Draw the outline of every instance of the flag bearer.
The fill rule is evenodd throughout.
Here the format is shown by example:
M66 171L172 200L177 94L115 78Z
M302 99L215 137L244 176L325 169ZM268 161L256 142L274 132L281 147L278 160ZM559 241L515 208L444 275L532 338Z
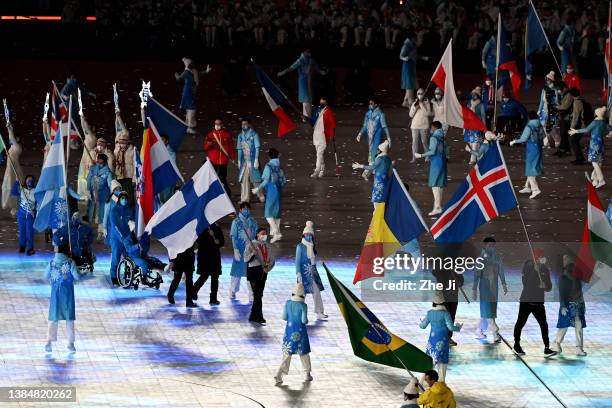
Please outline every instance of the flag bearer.
M12 196L11 192L16 181L23 182L23 172L20 161L20 157L22 153L22 147L18 140L15 136L12 124L9 122L7 126L9 141L9 146L1 146L8 151L6 151L7 156L6 161L6 167L2 184L2 209L10 209L12 215L15 215L18 207L16 202ZM3 150L1 147L0 152Z
M27 175L25 179L25 184L21 185L17 180L14 184L11 194L17 197L17 203L18 207L16 215L19 229L19 252L23 253L27 251L27 255L34 255L33 245L34 239L34 221L36 217L36 202L34 194L34 190L36 185L35 178L31 175Z
M240 288L240 282L242 277L246 277L247 265L244 256L245 248L249 241L255 238L258 225L254 218L251 217L250 211L251 207L248 202L242 202L239 207L239 214L232 222L230 229L230 235L233 247L234 257L230 271L231 280L229 293L230 299L234 300ZM247 288L249 293L249 300L252 301L253 297L251 286L247 284Z
M322 178L325 171L325 166L324 153L328 145L335 136L336 120L333 112L328 105L327 97L322 96L320 99L320 105L314 110L312 115L309 119L313 127L313 143L316 153L316 160L315 169L310 178Z

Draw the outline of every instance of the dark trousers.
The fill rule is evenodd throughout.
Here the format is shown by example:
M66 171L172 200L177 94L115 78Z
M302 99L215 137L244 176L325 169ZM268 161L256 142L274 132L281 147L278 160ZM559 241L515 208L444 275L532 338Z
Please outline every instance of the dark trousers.
M565 152L570 152L569 134L570 126L570 121L566 119L561 119L559 123L560 141L560 145L559 143L558 150Z
M585 159L582 152L582 148L580 142L582 136L583 135L578 133L573 135L572 135L570 140L572 149L574 153L575 159L577 161L584 161Z
M187 271L175 270L173 279L170 285L168 293L168 299L174 299L174 295L178 287L182 277L183 273L185 274L186 288L186 304L189 304L193 302L192 298L193 288L193 271Z
M446 308L450 315L453 322L454 323L457 310L458 306L458 302L445 302L444 304ZM453 334L453 331L448 331L448 339L452 338Z
M526 323L530 314L533 314L540 327L542 339L545 347L548 348L549 344L548 328L544 303L521 302L520 305L517 320L514 327L514 340L515 344L520 344L520 338L522 330Z
M227 179L227 172L228 168L227 164L225 165L213 165L214 168L217 174L219 179L224 186L228 196L231 196L231 190L228 184Z
M263 294L267 277L267 273L265 273L262 266L247 267L247 279L251 286L253 293L253 300L251 312L248 320L263 320L262 303Z
M514 139L514 134L517 130L521 128L522 124L522 118L519 116L497 116L496 127L497 131L505 134L507 142Z
M210 276L211 282L210 302L214 302L218 301L217 297L219 284L219 274L215 273L211 273L208 271L199 271L199 276L193 286L193 292L197 296L199 291L206 282Z

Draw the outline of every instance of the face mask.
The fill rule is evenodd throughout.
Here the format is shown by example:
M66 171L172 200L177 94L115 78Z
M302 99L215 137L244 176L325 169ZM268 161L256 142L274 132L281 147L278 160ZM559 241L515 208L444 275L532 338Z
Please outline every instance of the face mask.
M241 212L241 213L243 216L248 218L250 214L250 210L246 209L243 209Z
M264 236L260 236L260 241L262 242L266 242L268 238L268 236L266 235L262 235Z
M554 83L548 83L548 87L552 89L553 87L554 89Z
M485 84L488 86L490 86L492 82L490 80L486 80L488 81L485 81Z
M538 259L538 262L543 265L544 264L547 262L547 258L546 257L542 257Z
M440 100L442 99L442 95L440 94L435 94L435 96L436 100Z
M573 73L573 69L567 69L567 73L569 74Z
M34 187L34 182L32 180L28 180L26 183L26 186L30 188Z
M509 100L509 98L503 98L503 102L506 102L506 104Z
M119 196L121 192L120 190L118 191L113 192L113 193L115 196Z
M128 202L127 198L123 197L125 198L121 198L120 200L120 204L123 206L126 206Z
M417 97L419 100L423 100L424 96L425 95L420 94L418 95L417 96Z
M369 105L369 110L372 111L376 108L375 107L374 105Z
M304 239L309 242L312 242L313 238L311 235L307 235L303 237L305 238Z
M476 95L472 95L471 100L472 98L472 102L473 101L479 100L479 97Z
M100 167L104 166L104 162L99 162L96 164Z
M214 125L214 129L218 131L222 129L222 126L220 125Z
M242 129L245 131L249 129L249 126L247 125L242 125Z

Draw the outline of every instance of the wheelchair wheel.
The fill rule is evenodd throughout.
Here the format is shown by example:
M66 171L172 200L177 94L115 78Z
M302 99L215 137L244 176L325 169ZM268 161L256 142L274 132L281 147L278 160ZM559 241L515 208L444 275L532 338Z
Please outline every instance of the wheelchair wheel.
M120 286L124 288L128 288L132 285L136 269L136 268L132 260L128 258L123 258L119 263L117 270L117 276Z

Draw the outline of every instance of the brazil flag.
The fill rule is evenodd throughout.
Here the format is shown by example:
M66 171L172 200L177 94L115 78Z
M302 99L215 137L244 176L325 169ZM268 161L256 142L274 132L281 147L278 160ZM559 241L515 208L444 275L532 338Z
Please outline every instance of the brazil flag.
M323 262L334 295L347 326L354 354L358 357L368 361L398 368L407 369L412 371L423 372L432 369L432 358L416 347L391 333L377 317L345 286L331 273Z

